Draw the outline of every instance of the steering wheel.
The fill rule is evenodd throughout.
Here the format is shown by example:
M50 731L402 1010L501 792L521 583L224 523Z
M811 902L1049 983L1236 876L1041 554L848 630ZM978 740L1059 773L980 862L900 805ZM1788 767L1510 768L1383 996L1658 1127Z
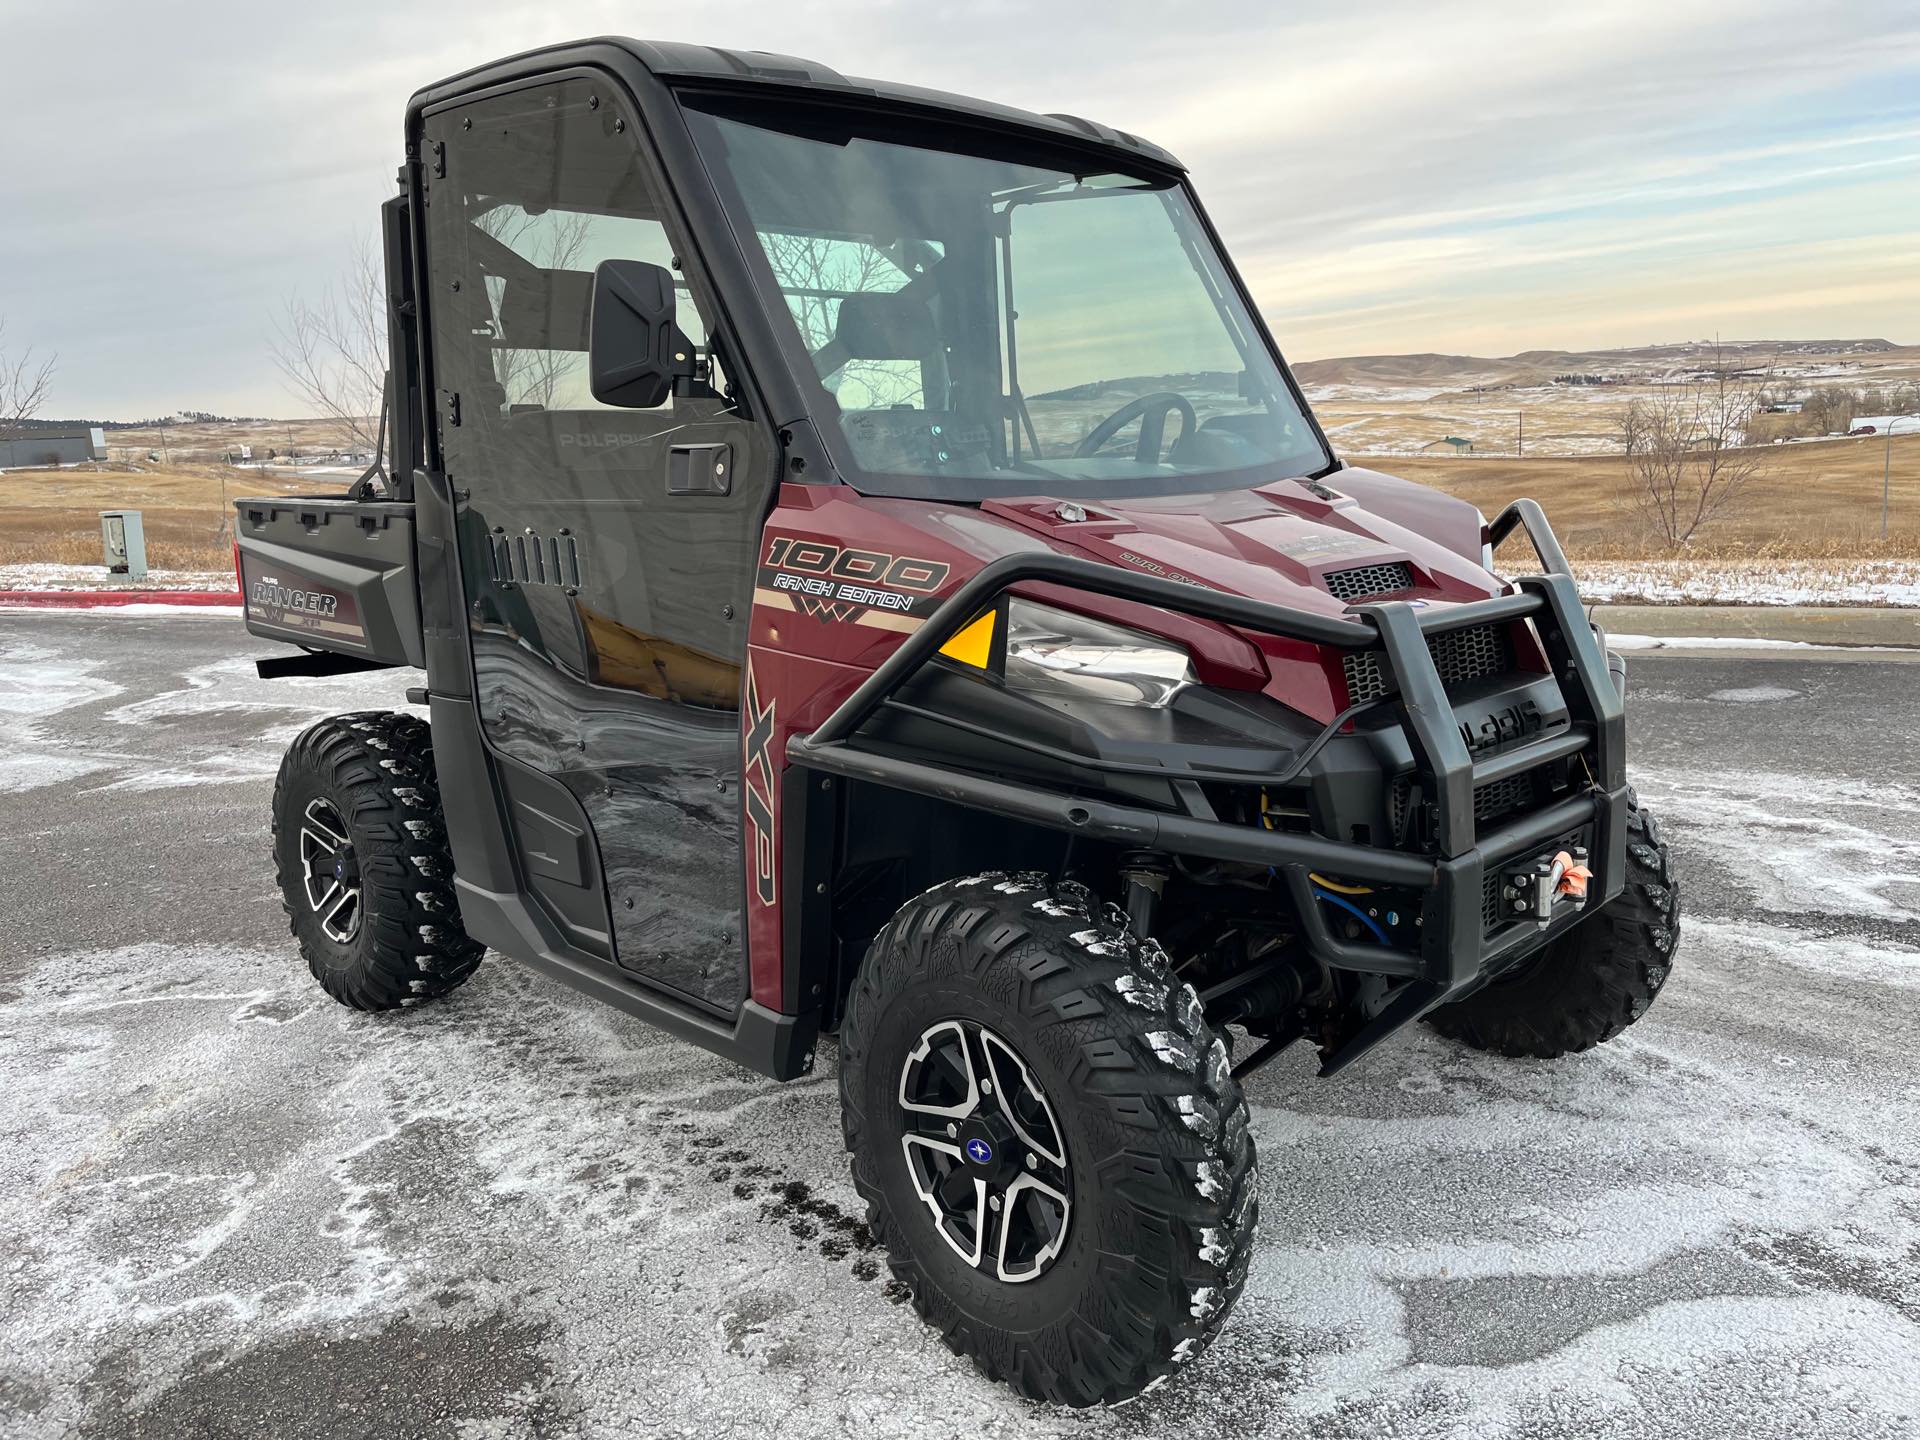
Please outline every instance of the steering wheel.
M1073 458L1087 458L1097 453L1121 430L1138 417L1142 422L1135 458L1142 464L1159 464L1168 414L1178 411L1182 422L1179 438L1183 439L1195 432L1197 424L1194 408L1184 396L1171 392L1158 392L1133 399L1097 425L1076 447Z

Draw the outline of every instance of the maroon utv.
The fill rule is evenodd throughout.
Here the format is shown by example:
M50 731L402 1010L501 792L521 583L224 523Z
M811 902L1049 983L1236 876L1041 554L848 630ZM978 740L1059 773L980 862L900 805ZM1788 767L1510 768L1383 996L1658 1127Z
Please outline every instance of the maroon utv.
M1563 553L1531 501L1488 521L1469 504L1336 459L1173 156L1105 125L866 80L786 57L604 38L510 58L420 91L407 109L399 193L383 207L391 362L387 460L343 497L238 501L239 559L250 631L300 648L259 664L269 676L405 665L425 671L410 712L327 719L292 744L275 790L274 854L294 935L319 982L343 1004L375 1011L447 994L493 949L774 1078L808 1074L822 1034L836 1034L845 1138L873 1230L920 1313L952 1347L1024 1394L1073 1405L1118 1401L1159 1383L1215 1336L1244 1284L1260 1189L1241 1078L1298 1043L1334 1075L1414 1021L1502 1055L1553 1057L1614 1037L1645 1012L1669 972L1679 916L1666 847L1625 779L1622 670L1582 611ZM1495 570L1495 549L1520 530L1530 552L1513 578Z

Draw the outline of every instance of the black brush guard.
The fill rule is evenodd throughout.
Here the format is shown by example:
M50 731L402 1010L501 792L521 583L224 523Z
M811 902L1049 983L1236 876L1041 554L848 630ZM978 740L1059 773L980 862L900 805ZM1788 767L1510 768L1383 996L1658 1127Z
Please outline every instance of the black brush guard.
M1431 609L1390 601L1352 606L1353 619L1334 619L1053 553L1021 554L992 562L969 579L813 732L789 741L789 760L810 769L876 783L1134 848L1273 867L1291 890L1308 950L1327 966L1404 980L1370 1021L1322 1066L1333 1074L1427 1010L1476 988L1520 955L1619 894L1624 886L1626 807L1624 708L1601 645L1583 612L1569 566L1537 503L1521 499L1489 525L1488 540L1496 547L1518 527L1525 530L1547 572L1515 580L1515 594ZM939 649L1010 586L1027 581L1051 582L1340 650L1382 650L1397 681L1396 705L1416 759L1416 778L1435 806L1437 844L1431 854L1410 853L1088 799L858 748L853 742L862 725ZM1475 761L1460 733L1426 639L1446 631L1531 618L1568 710L1569 727ZM1593 834L1588 906L1547 926L1522 925L1491 938L1482 925L1483 880L1487 873L1583 828ZM1344 941L1329 930L1307 877L1323 871L1422 893L1421 945L1417 952ZM1581 793L1476 837L1475 787L1578 753L1585 756L1590 782ZM1312 751L1346 724L1360 706L1338 715L1306 749ZM1256 785L1272 778L1252 773L1237 778Z

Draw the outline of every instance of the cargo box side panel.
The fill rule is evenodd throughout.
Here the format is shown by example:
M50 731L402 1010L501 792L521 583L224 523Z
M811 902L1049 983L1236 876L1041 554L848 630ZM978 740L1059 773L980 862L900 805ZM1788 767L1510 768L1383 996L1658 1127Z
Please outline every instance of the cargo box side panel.
M315 497L285 497L236 501L240 580L248 632L264 638L352 655L391 665L422 666L423 654L414 555L413 506L396 502L361 502Z

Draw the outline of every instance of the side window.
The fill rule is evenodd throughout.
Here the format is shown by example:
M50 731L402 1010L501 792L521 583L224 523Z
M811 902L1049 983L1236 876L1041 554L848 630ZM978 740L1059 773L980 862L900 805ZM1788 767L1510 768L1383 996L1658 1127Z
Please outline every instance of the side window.
M676 256L659 220L552 209L533 212L506 200L479 215L476 227L501 249L481 259L489 303L487 337L498 342L492 350L493 369L509 410L604 408L588 392L585 350L555 345L554 336L585 329L592 271L608 258L642 259L671 269ZM679 326L696 346L706 346L705 326L684 290L678 316ZM526 296L536 295L542 304L529 307Z
M519 667L536 658L591 686L714 709L735 708L759 526L774 478L771 441L707 380L695 378L657 409L638 410L601 406L588 391L587 345L594 268L606 259L639 259L667 267L676 277L676 324L707 375L716 375L709 344L713 312L677 236L638 128L606 82L569 77L434 113L427 121L427 250L439 435L447 473L468 496L461 532L461 563L477 666ZM669 459L678 448L711 457L727 446L729 494L668 492ZM526 734L525 714L486 716L496 744ZM529 679L522 711L546 703Z

